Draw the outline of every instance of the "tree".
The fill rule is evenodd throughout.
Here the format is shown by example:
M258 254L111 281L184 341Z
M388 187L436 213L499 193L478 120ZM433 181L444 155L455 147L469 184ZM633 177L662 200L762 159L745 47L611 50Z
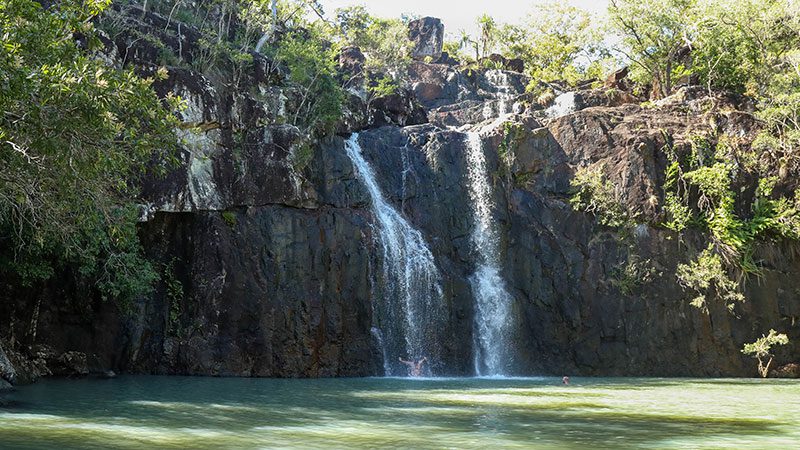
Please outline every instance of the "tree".
M333 32L338 38L343 46L354 46L359 48L366 58L365 69L370 72L377 74L385 74L384 83L389 82L396 87L405 83L408 66L411 60L410 56L412 43L408 37L408 25L404 20L379 18L369 14L364 6L353 6L336 10L336 20Z
M343 97L342 89L336 78L336 56L341 46L330 41L331 26L324 17L321 5L315 0L284 0L277 2L277 12L272 9L274 3L270 0L242 2L240 13L247 29L260 31L272 37L267 48L257 47L275 62L288 68L288 79L295 95L288 115L291 123L301 129L307 140L331 134L337 120L341 117ZM274 27L276 14L280 32L272 36L271 31ZM262 46L268 40L262 36ZM309 16L317 18L310 21Z
M97 55L101 45L95 34L93 20L108 4L107 0L82 1L64 0L45 9L34 0L0 0L0 9L0 166L0 276L12 285L30 285L48 279L58 271L65 271L98 288L103 297L124 301L147 292L157 277L155 270L142 254L135 227L138 216L136 202L138 192L136 178L147 169L163 170L176 161L175 119L150 87L152 79L142 79L129 70L116 69L105 64ZM166 77L166 70L159 70L153 76ZM179 99L168 99L171 107L176 107Z
M633 76L644 82L653 84L653 96L664 97L671 93L674 79L686 73L677 59L690 49L696 34L696 19L694 11L695 0L610 0L609 15L610 24L621 36L621 46L617 49L634 64Z
M745 344L741 352L752 356L758 360L758 370L762 378L766 378L768 374L770 366L773 360L773 356L770 351L773 345L785 345L789 342L788 337L784 334L777 334L775 330L771 329L769 334L758 339L754 343ZM766 365L763 361L768 358Z
M800 44L800 7L791 8L787 2L778 0L702 0L697 6L695 15L700 18L692 52L695 72L711 87L724 89L757 97L764 97L777 76L790 71L798 75L792 62Z
M501 47L505 56L523 59L529 75L537 82L542 81L546 82L561 79L573 84L591 77L602 76L607 67L608 53L602 44L601 30L597 25L599 21L588 12L579 8L559 3L546 3L537 7L536 11L528 16L523 25L503 25L499 34Z
M317 34L318 30L312 28L308 30L294 30L283 35L277 45L272 48L273 57L289 66L289 80L295 87L299 95L290 122L302 129L308 137L314 136L318 137L325 136L331 133L336 122L341 116L343 95L341 87L336 79L336 67L334 59L338 49L326 44Z
M499 30L497 23L492 17L486 14L484 14L478 18L476 22L479 28L479 34L478 41L476 44L476 60L480 61L481 59L489 56L494 50L499 38L498 34Z

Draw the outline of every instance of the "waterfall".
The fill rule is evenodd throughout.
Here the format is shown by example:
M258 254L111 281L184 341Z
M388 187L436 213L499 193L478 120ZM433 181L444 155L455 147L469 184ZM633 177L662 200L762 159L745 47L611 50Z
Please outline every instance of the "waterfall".
M576 111L577 108L576 103L577 101L575 92L569 92L558 95L555 99L553 105L546 109L545 113L548 118L556 118L570 114Z
M345 143L346 153L353 163L358 179L365 185L371 201L371 209L377 222L376 227L382 253L383 283L376 296L374 304L377 331L382 333L386 375L405 375L405 368L399 365L398 358L420 358L427 356L430 361L440 357L441 351L437 336L445 322L440 275L435 265L433 256L422 236L385 198L377 182L375 173L362 155L358 133L354 133Z
M370 331L374 339L380 350L383 361L384 374L390 373L390 366L387 354L386 345L385 345L382 333L377 327L371 327Z
M503 375L512 361L512 348L510 341L512 325L512 299L500 274L500 250L498 233L492 218L492 192L487 165L480 134L475 132L467 133L467 158L469 193L473 207L474 223L470 241L477 255L477 269L470 279L475 300L475 375Z
M485 120L493 117L499 117L507 115L513 108L513 101L515 97L515 91L511 84L507 73L502 70L495 69L486 71L485 75L488 81L493 85L496 90L493 96L497 99L494 103L495 109L491 102L487 102L484 107L483 114Z

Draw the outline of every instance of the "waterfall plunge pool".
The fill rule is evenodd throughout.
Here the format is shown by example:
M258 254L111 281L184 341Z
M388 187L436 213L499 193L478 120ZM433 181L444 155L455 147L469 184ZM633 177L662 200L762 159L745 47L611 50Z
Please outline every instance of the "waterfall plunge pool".
M800 380L604 378L573 378L567 387L557 378L512 378L421 379L387 378L286 380L273 379L125 376L110 380L45 380L10 393L8 406L0 408L0 448L450 448L707 448L800 448Z

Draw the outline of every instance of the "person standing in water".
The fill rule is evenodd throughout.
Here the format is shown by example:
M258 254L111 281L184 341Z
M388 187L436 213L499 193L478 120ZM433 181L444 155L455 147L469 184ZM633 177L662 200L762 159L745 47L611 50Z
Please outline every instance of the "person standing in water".
M399 359L400 362L408 366L409 376L413 377L417 377L421 376L422 368L423 364L427 361L427 357L424 357L416 362L412 361L407 361L400 358Z

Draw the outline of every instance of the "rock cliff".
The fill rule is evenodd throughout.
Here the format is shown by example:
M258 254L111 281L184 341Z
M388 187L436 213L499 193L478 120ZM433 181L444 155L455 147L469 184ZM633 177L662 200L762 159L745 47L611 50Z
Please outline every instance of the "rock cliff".
M175 94L185 99L182 166L164 178L145 180L140 235L147 253L165 269L156 293L123 311L98 299L85 308L70 300L86 294L82 287L57 282L40 289L32 303L27 293L4 303L5 325L29 359L42 344L58 355L74 351L86 353L85 370L67 360L63 374L106 369L138 373L296 377L382 375L385 361L375 327L375 305L383 278L378 255L379 240L369 208L369 198L343 148L349 132L360 131L360 145L386 197L424 237L442 275L442 300L449 320L436 334L442 349L433 365L439 375L473 375L475 305L469 279L475 268L470 197L467 190L466 130L480 133L492 188L492 216L499 228L502 275L512 296L514 361L509 373L531 375L753 376L756 368L738 349L771 327L785 330L793 342L777 354L784 363L799 359L800 267L796 244L778 241L759 243L756 257L764 264L761 276L744 284L747 301L733 313L713 302L708 314L692 306L675 277L676 268L706 247L707 240L699 230L677 234L658 225L664 202L665 145L686 146L692 136L707 131L749 139L756 125L744 102L687 88L659 104L645 106L586 89L576 94L581 100L559 115L538 105L524 92L528 81L523 74L501 70L476 71L424 61L441 57L441 23L426 19L413 23L412 34L422 45L410 70L410 90L368 105L355 102L339 133L304 149L299 131L284 120L292 92L265 57L253 53L254 64L233 83L228 73L211 76L187 68L169 67L169 78L155 85L160 95ZM600 225L594 217L570 207L571 182L578 168L603 166L626 208L637 213L633 234ZM154 70L154 51L146 43L120 33L110 45L110 56L143 71ZM148 12L127 25L155 36L178 23ZM160 40L171 47L191 45L191 28L185 25L183 43ZM298 164L299 151L310 153ZM28 330L35 314L36 332Z

